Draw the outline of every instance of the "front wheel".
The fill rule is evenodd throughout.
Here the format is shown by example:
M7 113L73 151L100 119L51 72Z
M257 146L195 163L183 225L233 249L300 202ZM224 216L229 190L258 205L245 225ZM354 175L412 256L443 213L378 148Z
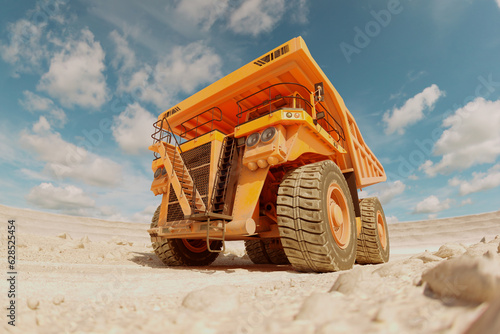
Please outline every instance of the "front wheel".
M211 252L207 249L206 240L202 239L166 239L159 242L151 242L155 253L164 264L168 266L206 266L212 263L218 257L219 253L215 252ZM152 219L151 228L156 228L158 225L160 210L160 205L156 211ZM221 249L222 245L221 241L212 241L210 247L213 250L217 250Z
M288 259L295 268L300 271L327 272L351 269L356 259L356 223L353 203L346 180L337 165L329 160L328 160L299 167L284 177L279 189L277 203L278 223L281 240Z

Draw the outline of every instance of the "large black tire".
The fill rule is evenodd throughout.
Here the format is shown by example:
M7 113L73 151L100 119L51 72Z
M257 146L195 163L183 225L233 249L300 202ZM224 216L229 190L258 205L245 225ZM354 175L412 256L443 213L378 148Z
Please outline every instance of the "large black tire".
M265 239L245 240L245 247L247 254L253 263L258 264L270 264L283 265L290 264L283 249L283 247L279 238L274 238L272 239Z
M164 264L168 266L206 266L213 263L220 253L215 252L211 252L206 249L206 245L203 247L204 240L168 239L157 242L151 241L155 253ZM160 205L154 214L152 219L151 228L157 227L160 213ZM214 250L220 250L222 246L221 241L212 241L210 248ZM198 248L197 252L192 250Z
M326 160L300 167L285 176L279 188L277 203L278 224L282 243L288 259L295 269L302 271L327 272L351 269L356 259L356 223L353 203L346 180L337 165L330 160Z
M390 247L388 230L385 215L381 204L377 197L365 198L360 203L362 228L357 240L357 250L356 261L360 264L378 264L388 262L390 255Z

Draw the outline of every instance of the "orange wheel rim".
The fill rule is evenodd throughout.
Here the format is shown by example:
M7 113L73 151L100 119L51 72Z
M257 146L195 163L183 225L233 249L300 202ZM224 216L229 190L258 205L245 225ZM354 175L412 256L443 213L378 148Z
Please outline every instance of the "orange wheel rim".
M350 213L346 198L342 190L338 184L332 183L329 187L328 191L327 202L328 215L330 227L337 245L342 249L345 249L348 245L350 241L351 228L350 219Z
M182 241L185 247L189 250L195 253L201 253L207 250L207 248L206 241L202 239L182 239Z
M383 217L380 211L377 211L377 230L380 242L383 249L386 249L387 245L386 229L385 226Z

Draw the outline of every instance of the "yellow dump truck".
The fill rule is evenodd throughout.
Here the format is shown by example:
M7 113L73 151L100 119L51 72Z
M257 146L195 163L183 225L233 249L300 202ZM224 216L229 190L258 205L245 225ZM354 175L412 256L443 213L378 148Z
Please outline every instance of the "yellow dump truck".
M154 152L152 192L163 199L154 216L149 231L155 253L167 266L203 266L211 264L223 250L225 240L244 240L247 254L255 264L291 264L296 270L322 272L350 269L355 262L363 264L387 262L389 257L389 237L384 212L377 198L358 199L358 190L386 180L385 170L365 143L356 123L337 91L312 57L303 39L297 37L222 78L161 114L154 124L153 144L148 148Z

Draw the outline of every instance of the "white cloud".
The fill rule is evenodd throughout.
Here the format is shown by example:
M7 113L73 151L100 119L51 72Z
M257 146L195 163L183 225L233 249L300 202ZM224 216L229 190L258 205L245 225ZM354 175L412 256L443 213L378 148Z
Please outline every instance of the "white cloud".
M500 0L496 0L498 6L500 9Z
M384 205L388 203L397 196L403 193L406 187L404 183L399 180L392 182L387 182L383 183L370 187L370 191L364 190L358 193L359 198L378 197L380 201Z
M494 188L500 186L500 164L496 164L485 173L473 173L472 179L468 181L461 180L457 178L454 178L449 181L449 185L459 187L460 195L464 196L473 193L483 191Z
M54 104L52 100L44 97L42 97L29 91L23 91L24 99L18 102L27 110L31 112L39 111L47 113L52 121L57 125L61 127L67 122L67 117L64 111L56 106Z
M151 135L153 128L152 124L156 119L153 115L140 106L137 102L128 106L124 112L114 118L114 123L112 127L113 136L123 151L129 154L138 154L147 152L147 147L152 144Z
M202 30L209 31L216 21L225 21L228 29L237 34L250 35L256 36L262 33L268 32L278 25L287 12L287 18L294 23L302 24L306 24L308 20L309 9L307 0L293 0L286 2L283 0L272 0L268 1L260 0L247 0L236 2L230 2L227 0L181 0L175 9L175 13L181 17L185 18L191 25L201 26Z
M77 187L71 185L63 187L56 187L51 183L41 183L41 184L32 188L26 197L26 200L30 203L35 205L40 208L58 210L65 213L76 214L80 214L84 213L86 209L95 207L95 202L92 198L85 194L83 190Z
M428 160L421 168L430 176L434 176L439 173L444 174L457 170L464 170L474 165L486 163L493 163L500 154L500 100L494 101L489 101L482 98L477 98L460 109L459 109L452 115L446 118L443 122L443 127L448 128L443 133L434 146L434 154L438 155L442 155L442 160L435 164Z
M116 69L125 70L131 69L137 66L137 60L134 51L130 49L127 39L119 34L115 29L110 34L111 39L115 44L116 54L115 58L111 62L112 66Z
M88 184L98 186L116 186L121 182L122 169L120 165L107 158L102 157L90 152L86 149L67 142L61 138L60 134L51 130L50 125L44 117L40 117L39 121L34 125L32 131L21 131L20 143L29 151L36 153L41 161L45 162L45 172L59 179L64 179L69 178L82 181Z
M37 133L40 133L45 132L50 130L50 125L46 118L44 116L40 116L39 121L33 125L33 131Z
M110 206L104 205L106 206L101 206L99 209L99 217L107 220L123 222L132 221L120 213L114 206Z
M21 174L23 178L40 181L48 181L49 179L47 176L42 173L29 169L25 168L21 168L19 171L19 174Z
M423 200L417 204L414 210L414 213L436 213L450 208L451 200L447 199L441 202L436 196L432 195Z
M150 223L153 216L157 208L158 207L154 205L150 205L140 212L135 213L132 217L132 221L134 222L141 223Z
M203 84L215 82L221 75L222 60L212 49L202 42L195 42L184 46L177 46L172 49L171 53L153 67L146 65L131 76L123 76L120 80L118 88L119 91L133 93L144 101L153 103L159 108L165 109L172 105L179 93L193 93L197 87Z
M421 92L406 101L404 105L400 108L395 108L391 111L386 112L383 117L383 120L386 124L385 133L390 134L396 132L401 135L404 134L406 127L415 123L423 119L424 115L423 111L427 109L432 110L437 100L444 94L435 83L429 87L426 88Z
M469 197L468 199L462 200L461 204L459 205L463 206L472 204L473 202Z
M8 42L5 44L0 40L0 55L4 61L13 65L13 77L19 77L20 73L36 73L40 72L44 61L50 56L46 46L45 37L49 35L46 30L50 22L55 23L62 24L66 22L66 18L61 10L66 1L60 0L42 0L37 2L35 8L31 9L26 12L26 18L20 19L13 23L7 24Z
M281 19L285 11L285 0L246 0L235 10L231 14L229 21L229 28L236 33L256 36L262 33L271 31L274 27Z
M292 1L289 1L286 3L291 16L292 21L300 24L304 24L308 23L308 16L309 12L308 1L306 0L296 0Z
M392 182L388 182L381 185L381 189L379 193L379 198L382 204L386 204L388 203L394 198L399 195L403 193L406 187L404 183L399 180Z
M49 71L43 75L37 87L38 90L45 91L51 96L59 99L62 105L70 107L76 105L84 107L98 108L107 101L108 91L105 79L103 72L105 68L104 60L105 54L99 42L94 41L94 35L87 29L83 29L79 40L70 39L65 43L62 51L54 55L51 60Z
M45 24L35 24L35 22L22 19L10 24L7 27L10 39L8 44L4 44L0 41L0 53L4 61L14 65L14 76L18 76L22 72L32 73L40 69L42 61L47 55L46 47L40 43Z
M178 4L175 10L177 13L191 21L196 25L202 25L203 30L207 31L210 29L217 19L221 18L228 11L228 0L181 0Z

